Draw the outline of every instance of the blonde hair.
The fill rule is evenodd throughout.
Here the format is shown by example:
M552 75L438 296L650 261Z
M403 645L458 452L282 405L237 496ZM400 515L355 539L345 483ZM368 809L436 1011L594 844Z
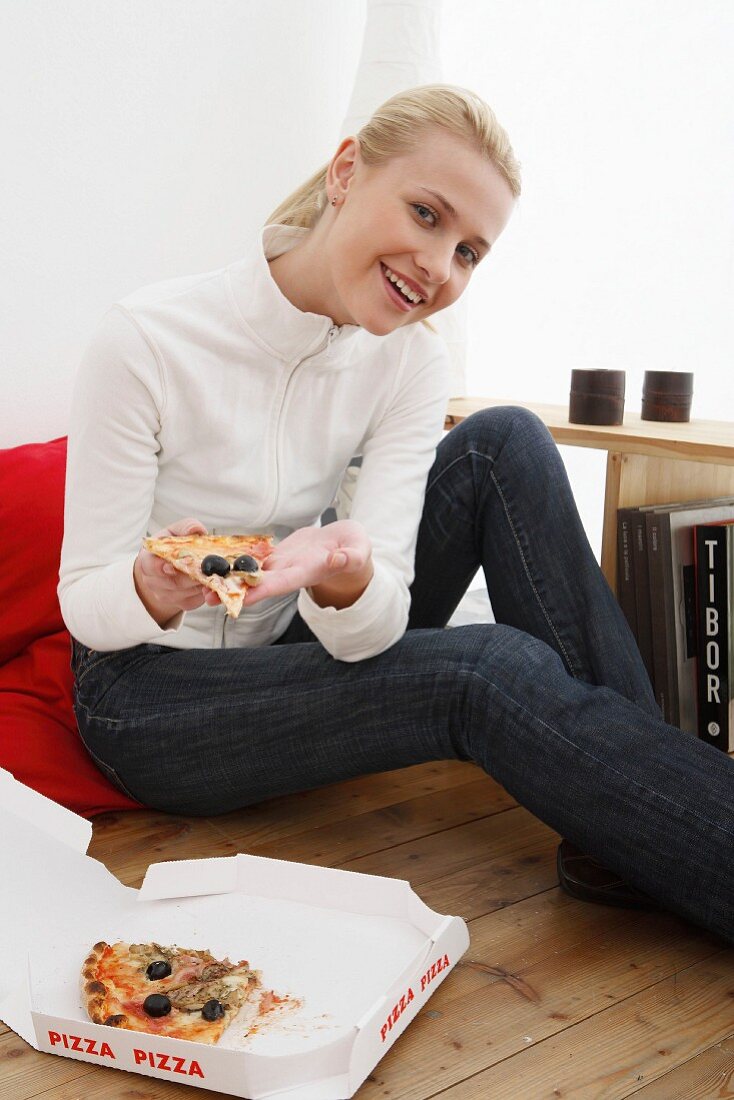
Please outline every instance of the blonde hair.
M428 128L438 126L466 140L495 165L507 182L514 197L518 198L521 191L520 168L506 132L499 123L492 109L476 94L459 86L444 84L430 84L416 87L397 94L378 107L368 121L357 133L362 159L367 166L379 165L393 157L410 153L420 145ZM312 229L322 215L328 203L325 184L329 161L302 184L275 209L265 224L282 224ZM421 322L434 331L428 320Z

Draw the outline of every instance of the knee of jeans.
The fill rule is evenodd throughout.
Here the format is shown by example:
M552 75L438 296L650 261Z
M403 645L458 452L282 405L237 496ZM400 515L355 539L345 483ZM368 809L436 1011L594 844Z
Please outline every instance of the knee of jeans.
M530 410L519 406L498 406L480 410L472 414L459 424L453 431L460 434L464 442L469 448L496 455L509 443L518 446L523 453L530 454L537 450L547 450L549 442L554 446L549 430L539 416Z
M460 648L463 676L456 676L456 684L466 720L458 726L457 741L458 751L481 764L485 763L484 749L494 736L499 725L517 720L520 712L531 705L542 685L559 686L559 678L567 675L560 656L546 643L523 631L505 624L478 624L454 628L450 631Z
M520 688L545 675L567 674L561 656L544 641L518 628L500 623L476 624L452 628L452 634L463 642L463 656L465 664L482 679L496 683L512 684Z

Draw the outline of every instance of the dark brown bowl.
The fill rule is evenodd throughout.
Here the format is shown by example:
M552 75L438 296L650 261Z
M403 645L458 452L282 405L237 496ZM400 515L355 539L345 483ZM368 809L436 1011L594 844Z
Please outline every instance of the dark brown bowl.
M623 421L625 390L625 372L621 370L591 369L572 370L569 409L569 422L574 423L596 425L621 425Z
M693 372L659 371L645 371L643 386L641 418L648 421L687 423L690 419L693 388Z

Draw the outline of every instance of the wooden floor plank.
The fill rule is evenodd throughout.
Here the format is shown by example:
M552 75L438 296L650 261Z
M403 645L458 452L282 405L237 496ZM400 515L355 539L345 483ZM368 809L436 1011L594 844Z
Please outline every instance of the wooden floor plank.
M90 1071L83 1077L53 1087L46 1092L33 1094L27 1100L220 1100L223 1094L207 1089L193 1088L175 1081L159 1080L123 1070L118 1070L106 1067L87 1067ZM17 1100L21 1098L3 1095L2 1100ZM58 1062L62 1059L50 1055L44 1056Z
M299 809L288 814L272 804L286 802L280 798L249 810L210 819L185 818L148 811L103 815L96 819L89 854L105 863L126 885L138 885L149 862L230 855L240 851L303 862L337 865L346 860L489 813L497 813L516 804L502 788L475 766L461 767L459 761L419 766L423 771L409 780L401 774L408 769L378 777L363 777L348 784L350 797L339 802L332 788L326 788L322 800L314 798L318 791L295 796ZM363 786L368 778L381 779L374 792Z
M633 1095L639 1097L641 1083L665 1076L671 1066L685 1062L710 1043L721 1040L731 1032L734 997L734 950L723 950L661 981L551 1038L540 1041L527 1014L528 1034L534 1044L516 1056L496 1064L473 1079L442 1092L440 1100L470 1100L478 1087L493 1100L516 1100L518 1095L560 1097L566 1100L620 1100ZM670 1100L671 1095L661 1083L660 1097ZM694 1030L690 1026L692 1018L697 1022Z
M638 1091L628 1094L638 1100L706 1100L734 1096L734 1033L722 1042L710 1047L652 1083L641 1087Z
M490 817L471 822L376 853L346 861L342 866L348 870L409 880L426 904L440 912L455 914L470 919L556 885L558 881L555 859L559 836L525 810L518 806Z
M343 866L351 860L378 853L496 813L500 813L517 805L491 779L485 777L460 787L424 795L343 819L335 819L326 824L284 837L240 846L240 850L262 856L328 866Z
M169 860L192 859L236 854L236 845L223 835L206 819L176 817L149 811L136 811L120 816L119 824L113 829L95 830L88 854L101 861L126 885L139 887L149 864Z
M496 786L495 797L510 798L478 765L460 761L437 761L359 778L275 799L209 820L232 839L247 846L270 842L336 821L397 805L405 801L453 789L483 778Z
M75 1060L40 1053L13 1032L0 1036L0 1096L5 1100L25 1100L78 1079L93 1067Z

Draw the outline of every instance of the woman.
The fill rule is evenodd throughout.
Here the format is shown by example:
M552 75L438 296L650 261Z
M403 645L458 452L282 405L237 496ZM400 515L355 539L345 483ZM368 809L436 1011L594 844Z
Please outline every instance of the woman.
M433 84L391 98L358 134L343 140L328 164L274 212L252 252L223 270L146 287L113 306L103 319L82 362L73 403L59 596L73 644L77 718L82 739L104 774L145 805L183 814L213 814L366 773L448 758L475 760L541 819L631 884L621 897L634 903L643 894L732 940L734 904L729 856L734 830L733 765L725 755L663 723L634 641L587 543L557 449L539 419L518 408L475 414L441 440L448 389L447 353L424 320L458 298L506 225L520 191L519 168L506 135L487 105L465 89ZM139 548L145 533L273 533L280 539L238 620L227 620L218 598ZM443 630L478 567L483 566L497 623ZM363 456L349 520L317 526L354 454Z

